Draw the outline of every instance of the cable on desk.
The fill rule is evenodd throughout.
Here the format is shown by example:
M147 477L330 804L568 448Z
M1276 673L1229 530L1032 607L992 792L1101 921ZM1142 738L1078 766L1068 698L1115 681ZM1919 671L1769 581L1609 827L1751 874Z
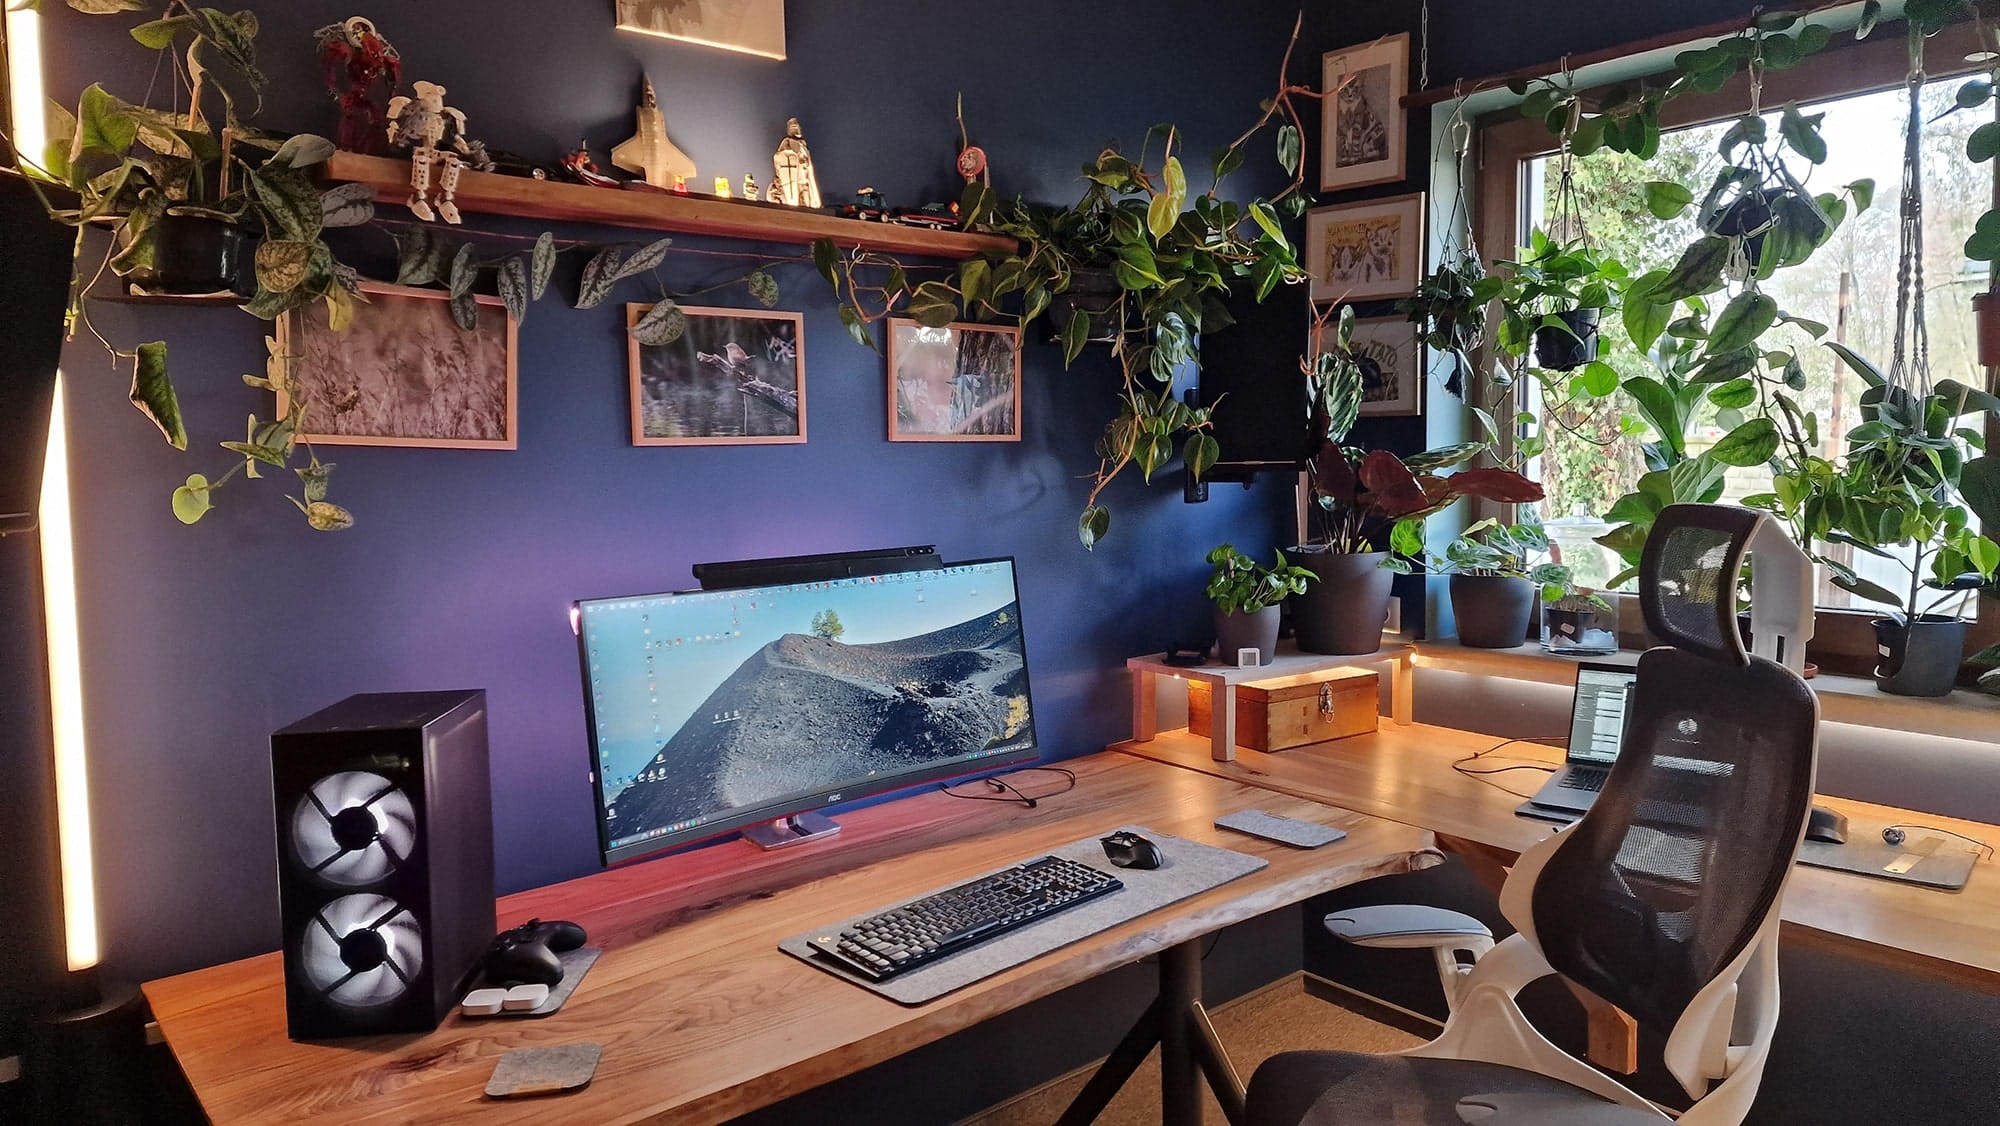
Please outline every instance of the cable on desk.
M1547 746L1540 740L1514 738L1505 740L1493 746L1455 760L1451 765L1454 771L1482 782L1511 795L1524 798L1533 797L1529 794L1521 794L1482 776L1506 773L1519 770L1536 770L1553 774L1559 767L1536 763L1524 763L1486 769L1468 769L1465 764L1479 760L1490 754L1517 743L1531 743Z
M964 800L997 801L1021 805L1026 808L1036 808L1041 800L1068 793L1075 788L1077 781L1075 772L1066 768L1036 766L1010 773L1048 772L1061 775L1067 782L1062 788L1039 796L1029 796L999 775L981 779L992 792L968 794L954 792L949 784L938 783L939 791L951 797Z

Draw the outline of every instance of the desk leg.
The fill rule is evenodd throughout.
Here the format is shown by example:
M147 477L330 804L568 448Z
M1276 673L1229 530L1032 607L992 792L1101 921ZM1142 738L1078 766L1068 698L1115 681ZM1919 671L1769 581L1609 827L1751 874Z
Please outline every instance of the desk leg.
M1211 696L1211 755L1213 760L1219 762L1235 761L1237 740L1237 702L1234 687L1228 684L1213 685Z
M1202 1082L1205 1077L1229 1123L1238 1126L1244 1121L1245 1088L1210 1024L1201 1000L1201 939L1194 939L1169 948L1159 955L1160 992L1154 1003L1126 1035L1057 1121L1057 1126L1085 1126L1094 1121L1157 1044L1161 1050L1163 1126L1203 1126Z
M1392 683L1391 688L1391 717L1394 724L1405 726L1414 722L1414 669L1410 652L1403 652L1396 655L1391 662Z
M1132 673L1132 740L1140 742L1152 741L1157 735L1157 701L1158 679L1154 673L1134 669Z

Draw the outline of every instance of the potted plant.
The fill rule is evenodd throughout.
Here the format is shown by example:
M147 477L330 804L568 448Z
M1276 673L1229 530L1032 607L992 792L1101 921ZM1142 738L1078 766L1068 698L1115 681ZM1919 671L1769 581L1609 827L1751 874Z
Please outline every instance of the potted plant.
M1452 370L1446 381L1446 390L1455 396L1464 397L1475 369L1473 360L1485 343L1488 305L1505 291L1506 279L1488 274L1478 254L1466 249L1445 261L1420 281L1416 296L1399 301L1395 308L1417 326L1423 344L1434 351L1452 357Z
M1454 539L1440 556L1430 558L1429 569L1450 574L1449 593L1460 644L1480 648L1512 648L1526 643L1539 584L1530 575L1545 573L1532 560L1550 552L1550 542L1540 521L1532 510L1524 510L1522 522L1510 526L1491 518L1477 522Z
M1531 233L1530 245L1519 259L1497 263L1508 270L1501 292L1503 316L1499 331L1502 349L1518 356L1532 337L1537 367L1551 371L1571 371L1598 358L1598 328L1604 312L1613 305L1617 287L1628 275L1619 261L1593 248L1585 238L1559 244L1538 228Z
M1598 655L1616 652L1619 648L1615 609L1593 590L1575 584L1568 567L1559 563L1548 563L1536 567L1531 574L1532 581L1537 584L1542 606L1541 644L1546 651L1562 655Z
M1304 593L1313 577L1312 571L1290 564L1281 551L1277 553L1275 567L1266 568L1226 543L1209 552L1206 559L1214 568L1205 591L1213 603L1218 659L1229 662L1243 649L1256 649L1259 664L1268 664L1273 657L1279 629L1282 604L1287 597Z

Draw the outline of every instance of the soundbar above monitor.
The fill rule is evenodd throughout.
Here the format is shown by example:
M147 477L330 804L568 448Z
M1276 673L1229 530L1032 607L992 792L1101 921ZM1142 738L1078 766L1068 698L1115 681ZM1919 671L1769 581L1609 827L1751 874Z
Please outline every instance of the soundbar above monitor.
M727 590L854 577L940 569L944 566L934 545L733 561L694 564L692 571L702 590Z
M1013 561L995 560L925 570L740 589L580 601L576 611L603 860L610 864L830 805L942 778L1035 760L1038 754Z

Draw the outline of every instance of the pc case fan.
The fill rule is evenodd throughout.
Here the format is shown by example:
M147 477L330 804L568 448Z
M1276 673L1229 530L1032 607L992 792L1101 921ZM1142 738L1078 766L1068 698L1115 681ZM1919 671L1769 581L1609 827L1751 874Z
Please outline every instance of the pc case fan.
M296 805L291 824L291 845L301 864L321 880L340 887L363 887L381 881L408 859L416 841L415 815L410 799L385 777L365 771L348 771L327 776L312 785Z
M313 988L332 1003L349 1008L367 1008L396 1000L410 988L422 969L422 932L414 916L395 901L380 895L352 894L331 901L315 914L298 949L301 967Z

